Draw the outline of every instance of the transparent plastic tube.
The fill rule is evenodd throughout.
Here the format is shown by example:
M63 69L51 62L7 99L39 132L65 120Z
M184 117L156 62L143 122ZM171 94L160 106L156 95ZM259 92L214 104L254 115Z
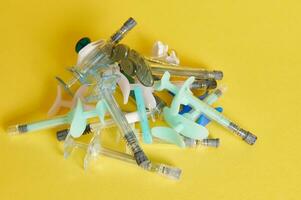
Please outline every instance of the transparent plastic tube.
M147 166L142 168L146 170L161 175L174 180L179 180L181 176L181 169L163 164L159 163L150 163ZM135 164L136 162L135 158L134 158L130 155L125 153L119 152L102 147L98 146L97 153L104 156L122 161L129 163ZM71 152L73 148L76 148L87 149L88 145L83 143L73 141L71 145L70 150Z
M196 140L183 136L184 141L185 145L185 147L193 148L197 148L202 146L211 147L215 147L215 148L219 147L220 143L219 139L218 138L206 139L200 140ZM167 144L167 142L155 137L153 138L154 144Z
M47 120L43 120L36 122L28 123L13 125L8 127L7 131L9 135L13 135L24 134L30 132L41 130L49 128L58 127L56 126L62 125L68 123L68 117L66 116L62 116Z
M154 63L150 63L151 70L153 75L158 76L162 76L167 70L171 75L176 76L181 76L188 77L193 76L197 79L211 79L220 80L223 78L223 74L222 71L209 71L204 69L187 67L185 66L174 66L162 65Z
M92 132L95 132L99 130L108 128L115 127L116 125L115 121L112 119L106 119L104 124L99 122L97 122L91 123L87 125L86 129L83 134L88 134ZM165 104L162 105L160 102L155 108L150 111L147 111L147 117L151 117L154 119L158 119L162 111ZM140 120L139 117L138 112L132 112L130 113L126 113L125 116L129 124L135 123L139 121ZM65 140L66 136L67 137L69 130L70 129L65 129L57 131L57 139L60 141Z
M217 86L217 81L214 79L197 79L190 85L190 89L215 89ZM183 80L173 80L170 82L177 86L179 86L179 87L183 85L185 81ZM158 81L162 78L158 78L160 77L154 75L153 78L156 80L154 81Z
M215 79L199 79L201 80L196 80L190 85L190 89L215 89L217 87L217 83ZM184 82L185 81L170 81L174 84L178 86L182 86Z
M183 93L181 94L188 104L196 110L200 111L210 119L217 122L218 123L227 129L234 133L240 137L247 143L251 145L252 145L256 142L257 138L255 135L248 131L241 128L236 124L223 115L203 101L194 96L189 90L182 90ZM180 90L180 89L169 81L170 75L167 71L164 76L160 82L156 83L156 87L161 89L159 90L166 89L177 95ZM191 83L193 81L191 77L190 79Z
M204 114L210 119L215 121L224 127L228 129L239 136L240 137L246 142L251 145L253 145L256 141L257 137L250 132L245 130L241 128L233 122L210 106L204 102L200 100L194 96L189 96L189 102L190 102L192 106L199 108L202 112Z
M60 126L61 125L67 124L72 122L72 116L71 118L72 112L69 112L68 114L60 116L55 117L50 119L44 120L39 121L35 122L26 123L14 125L8 127L7 131L9 135L14 135L23 134L35 131L43 130ZM89 111L85 111L83 114L86 119L96 117L97 115L96 111L95 110L91 110Z
M152 57L144 56L145 60L154 64L158 64L168 66L179 66L178 64L172 63L166 61L160 60L157 59Z
M216 89L206 97L203 101L205 103L209 105L211 105L217 101L225 92L226 91L226 87L224 86L220 86ZM191 119L191 120L195 121L199 118L202 113L202 111L200 110L193 110L187 114L183 114L185 115Z
M148 165L148 168L144 168L148 171L156 173L167 177L171 179L178 180L180 179L181 173L181 169L173 167L164 164L154 163L150 163L152 164ZM135 163L135 161L131 155L130 157L130 155L118 152L107 149L102 148L100 153L105 156L117 159L130 163Z
M120 132L126 141L128 146L131 150L138 165L142 167L142 168L146 168L150 165L150 161L149 160L141 148L135 135L132 129L126 119L124 115L121 111L116 101L112 95L111 90L107 88L102 88L100 92L100 95L104 101L108 109Z

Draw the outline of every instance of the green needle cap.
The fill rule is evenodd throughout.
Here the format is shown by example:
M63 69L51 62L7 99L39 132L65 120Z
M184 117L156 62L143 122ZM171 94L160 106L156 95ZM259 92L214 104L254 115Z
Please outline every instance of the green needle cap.
M75 47L75 50L78 54L80 50L90 43L91 43L91 42L90 38L86 37L82 38L77 42L77 43Z

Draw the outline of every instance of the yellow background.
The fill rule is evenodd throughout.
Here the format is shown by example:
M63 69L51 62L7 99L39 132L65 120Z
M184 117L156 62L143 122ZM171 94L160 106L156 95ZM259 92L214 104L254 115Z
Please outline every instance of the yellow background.
M0 53L1 65L0 90L1 94L0 115L1 122L0 149L0 199L173 199L300 199L300 149L301 135L300 107L301 20L301 3L297 0L252 0L248 1L228 0L162 1L158 0L146 1L112 1L92 0L78 1L2 0L0 7L0 32L1 44ZM217 104L224 106L224 113L243 127L258 135L258 142L253 146L249 146L223 128L215 124L210 125L211 134L221 139L221 147L217 149L180 149L171 145L163 146L144 146L150 158L182 168L183 176L179 182L174 182L139 169L132 165L105 158L100 159L91 169L85 172L82 167L82 155L75 152L69 160L63 160L62 145L56 141L54 130L42 131L24 136L11 138L6 135L5 128L10 124L40 119L44 117L56 94L56 83L53 77L57 75L68 77L65 67L72 66L77 58L74 48L76 41L83 36L89 36L94 40L101 38L108 38L130 15L138 21L138 26L122 41L145 54L149 54L154 40L162 40L177 51L183 64L222 70L225 74L222 83L227 84L229 89L225 95Z

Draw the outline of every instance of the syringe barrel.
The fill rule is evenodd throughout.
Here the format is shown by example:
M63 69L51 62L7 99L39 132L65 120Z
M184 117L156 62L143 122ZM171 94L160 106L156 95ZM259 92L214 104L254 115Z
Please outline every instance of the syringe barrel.
M216 121L216 122L233 132L239 136L246 142L251 145L253 145L256 141L257 137L248 131L245 130L241 128L227 118L212 107L200 100L194 96L190 95L188 95L189 97L189 101L193 107L198 109L205 115L212 120Z
M121 111L116 101L112 95L112 94L110 90L111 89L103 88L100 93L100 94L106 105L112 117L120 131L120 132L126 141L132 152L138 165L144 168L145 167L151 162L149 160L141 148L135 135L127 120L124 115Z
M223 72L221 71L209 71L204 69L187 67L181 66L176 66L178 67L172 66L168 66L152 63L150 63L151 70L153 75L162 75L167 71L172 75L176 76L180 76L187 77L193 76L197 79L210 79L221 80L223 77Z
M10 126L7 131L10 135L24 134L25 133L41 130L45 130L46 129L55 127L68 123L68 120L66 116L60 116L47 120L43 120L35 122L22 124L14 125Z
M148 167L144 168L144 169L164 176L171 179L175 180L179 180L181 176L181 169L163 164L151 163L153 164L149 164ZM135 163L135 161L132 156L129 155L124 153L119 152L104 148L101 148L99 153L105 156L113 158L130 163Z

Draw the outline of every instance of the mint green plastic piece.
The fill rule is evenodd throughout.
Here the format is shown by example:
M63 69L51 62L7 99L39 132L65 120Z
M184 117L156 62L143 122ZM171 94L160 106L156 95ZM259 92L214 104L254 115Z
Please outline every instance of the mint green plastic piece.
M201 140L207 138L209 134L207 129L205 127L201 126L193 121L190 120L179 114L173 114L171 108L165 107L163 110L164 118L165 120L176 132L181 134L187 137L197 140Z
M184 148L185 146L185 142L183 140L182 136L179 135L176 131L171 128L167 127L155 127L151 129L151 131L153 136L158 138L169 143L175 144L180 147Z
M83 105L80 99L79 99L75 108L72 114L70 130L69 133L71 136L76 138L81 136L85 129L87 124L87 119L95 117L99 117L99 118L103 124L105 115L107 109L103 101L98 101L98 102L95 109L88 111L84 111L83 106Z
M147 144L151 144L152 142L151 130L150 129L148 120L143 97L142 90L140 87L141 86L136 86L135 88L134 86L134 90L136 101L137 109L140 120L141 127L142 131L142 138L143 142Z
M73 113L72 112L72 117L69 118L69 119L71 122L69 133L74 137L79 137L84 131L86 127L86 119L84 115L82 114L84 113L83 106L80 100L80 98L77 102L76 106ZM67 118L69 116L68 114Z
M76 138L81 136L85 129L87 124L87 119L95 117L99 117L101 122L104 123L104 119L107 109L103 101L98 101L98 102L95 109L87 111L84 111L84 108L82 103L80 99L78 99L75 108L65 115L53 118L48 120L44 120L36 122L21 125L26 126L26 131L21 132L23 133L41 130L55 127L66 124L70 124L70 129L69 133L71 136ZM20 125L14 125L14 127L19 127ZM16 131L20 131L17 128Z
M28 124L27 125L27 130L26 132L38 131L39 130L55 127L60 125L68 123L69 119L64 116L65 117L57 117L49 120L45 120Z
M182 136L179 135L175 130L168 127L155 127L151 130L153 136L158 138L169 143L175 144L180 147L185 147L186 145L184 141L183 140ZM216 100L217 101L220 96L221 95L223 94L223 90L222 90L219 88L217 88L203 100L203 101L209 105L213 104ZM193 118L195 115L197 119L201 113L198 112L194 110L192 113L186 113L182 115L188 119ZM220 95L216 95L219 94L221 94Z
M194 77L191 77L184 82L180 89L169 81L171 75L167 72L165 72L161 80L154 85L155 90L163 91L162 90L166 89L175 94L172 102L170 108L166 107L163 109L164 119L176 132L193 139L200 140L207 138L209 134L207 129L205 127L201 126L194 121L186 118L182 115L178 114L180 109L181 104L185 105L190 104L190 97L194 95L192 93L189 89L189 87L194 81Z
M187 105L188 104L194 109L201 113L205 114L208 117L212 120L213 120L225 127L229 127L229 126L231 122L225 117L213 108L193 95L189 88L189 85L193 82L195 78L193 77L188 78L180 89L169 81L171 75L167 72L165 72L161 80L154 85L155 89L159 91L166 89L170 91L175 94L176 94L174 99L171 105L171 113L177 113L179 110L181 104Z
M214 103L218 100L221 95L223 95L226 89L225 85L217 88L204 99L203 98L203 102L211 106ZM189 112L183 114L183 116L190 120L195 121L199 118L202 113L200 110L193 110Z

